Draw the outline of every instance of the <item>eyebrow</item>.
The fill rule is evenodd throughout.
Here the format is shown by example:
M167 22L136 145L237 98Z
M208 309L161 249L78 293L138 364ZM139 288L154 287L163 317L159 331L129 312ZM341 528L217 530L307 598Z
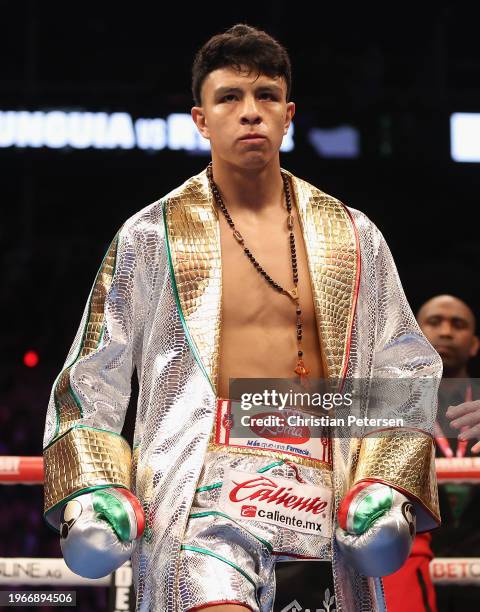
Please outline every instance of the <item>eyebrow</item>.
M440 314L432 314L425 318L428 321L435 318L450 320L453 322L460 322L464 323L468 325L469 321L465 318L461 316L451 316L451 317Z
M238 94L243 92L242 88L231 86L232 87L226 86L222 86L215 90L215 95L220 96L224 95L228 93L236 93ZM261 90L269 90L279 94L279 96L282 92L282 88L278 85L271 83L273 84L265 84L256 86L255 89L256 91Z

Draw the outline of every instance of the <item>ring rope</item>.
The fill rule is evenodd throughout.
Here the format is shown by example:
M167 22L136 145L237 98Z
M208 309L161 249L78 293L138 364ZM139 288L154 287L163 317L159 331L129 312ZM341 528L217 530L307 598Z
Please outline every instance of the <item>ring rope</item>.
M43 484L44 476L43 457L8 456L0 456L0 484ZM462 458L436 458L436 469L438 482L442 484L446 482L463 482L480 483L480 457L466 457Z

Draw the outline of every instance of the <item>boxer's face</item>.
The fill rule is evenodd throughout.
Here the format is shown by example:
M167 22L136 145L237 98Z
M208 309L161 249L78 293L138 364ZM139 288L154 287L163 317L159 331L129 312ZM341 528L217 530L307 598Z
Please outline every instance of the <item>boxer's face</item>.
M464 367L470 359L476 355L480 344L475 334L475 324L473 316L469 308L462 301L450 296L439 296L426 303L420 310L418 316L418 322L424 334L440 355L447 375L452 374Z
M274 157L278 155L282 140L288 129L295 111L295 103L286 101L286 83L283 77L272 78L262 74L258 75L247 69L238 70L229 67L215 70L208 74L202 85L201 92L202 106L192 108L192 116L201 134L211 142L212 156L232 165L247 169L262 168Z

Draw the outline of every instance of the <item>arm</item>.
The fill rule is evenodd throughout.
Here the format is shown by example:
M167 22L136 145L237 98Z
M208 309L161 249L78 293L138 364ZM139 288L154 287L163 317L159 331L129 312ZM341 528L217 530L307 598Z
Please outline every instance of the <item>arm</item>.
M421 332L405 296L392 255L384 238L377 228L373 227L374 234L378 247L375 258L377 315L375 346L368 411L370 416L403 418L403 428L371 432L363 438L353 483L364 481L382 482L402 493L412 501L417 516L417 531L424 531L437 527L440 521L435 470L433 430L436 414L436 398L442 371L442 364L439 356Z
M376 306L376 322L372 374L368 392L367 415L376 418L403 418L403 427L371 431L362 437L353 473L352 486L340 506L337 540L344 554L360 573L371 576L386 575L395 571L402 565L408 556L416 530L425 531L438 525L440 521L434 459L433 427L436 413L436 397L442 369L440 358L422 334L407 301L390 251L381 233L373 226L374 257L372 275L372 289Z
M77 335L69 353L64 367L53 385L47 416L44 441L45 485L45 518L54 529L59 530L61 512L67 501L83 494L110 487L130 488L130 449L128 443L120 436L130 395L130 384L135 358L135 349L139 344L141 332L141 310L135 299L142 281L139 273L133 237L128 229L122 228L112 242L96 276Z

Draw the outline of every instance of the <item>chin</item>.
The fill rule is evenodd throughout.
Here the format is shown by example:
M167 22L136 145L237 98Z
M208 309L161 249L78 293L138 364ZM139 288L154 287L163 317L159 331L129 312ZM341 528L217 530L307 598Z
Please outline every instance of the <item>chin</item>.
M265 156L265 155L259 152L254 154L253 152L239 160L237 165L245 169L259 169L263 168L268 165L271 160L272 159Z
M242 170L260 170L266 167L272 160L272 156L267 156L264 152L256 151L251 151L246 154L239 156L232 156L228 155L224 156L219 156L228 164Z

